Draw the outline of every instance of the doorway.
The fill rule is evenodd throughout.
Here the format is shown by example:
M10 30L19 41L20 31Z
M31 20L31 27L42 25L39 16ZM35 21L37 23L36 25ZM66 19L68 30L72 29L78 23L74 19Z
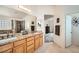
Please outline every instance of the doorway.
M72 35L72 17L70 15L66 15L66 36L65 47L67 47L71 46L72 42L72 37L71 39Z
M54 29L54 25L53 21L54 23L53 16L54 15L44 15L44 21L45 25L44 23L45 33L45 42L53 42L53 34Z

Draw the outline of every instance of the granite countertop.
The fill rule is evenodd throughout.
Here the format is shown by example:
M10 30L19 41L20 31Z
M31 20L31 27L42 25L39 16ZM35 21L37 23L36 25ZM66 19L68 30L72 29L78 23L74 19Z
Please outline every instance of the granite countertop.
M11 42L16 41L16 37L10 37L12 38L8 38L6 39L0 40L0 46L4 45Z
M8 43L13 42L19 40L26 38L33 36L34 36L41 33L42 32L38 32L34 33L30 33L25 35L20 34L18 36L16 33L15 37L8 38L6 39L0 40L0 46L4 45Z

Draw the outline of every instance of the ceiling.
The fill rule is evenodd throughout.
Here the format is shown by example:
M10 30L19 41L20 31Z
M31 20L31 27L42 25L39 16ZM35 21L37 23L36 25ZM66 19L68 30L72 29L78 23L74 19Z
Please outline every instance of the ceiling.
M20 19L24 18L27 14L28 13L25 13L19 10L13 8L9 8L12 6L9 7L5 6L0 6L0 15L2 15L14 18Z
M39 14L37 13L42 14L48 14L50 15L45 15L45 17L44 15L45 19L51 18L52 16L50 14L53 14L54 11L53 10L55 9L56 5L23 5L24 7L29 9L33 11L29 13L29 12L22 9L18 8L18 5L0 5L0 15L3 15L11 17L16 18L22 19L23 18L27 15L32 14L30 15L35 15L35 16ZM78 6L65 6L63 5L65 11L68 12L75 11L76 9L79 10Z
M40 11L42 12L44 12L44 11L47 12L47 10L52 11L52 9L54 9L55 5L21 5L21 6L23 6L24 8L30 9L32 11L29 13L28 11L23 10L17 7L20 6L20 5L5 5L6 7L11 8L26 13L26 14L33 14L34 15L34 13L37 13L39 11L40 14ZM40 9L40 11L39 10ZM46 11L45 10L46 10Z

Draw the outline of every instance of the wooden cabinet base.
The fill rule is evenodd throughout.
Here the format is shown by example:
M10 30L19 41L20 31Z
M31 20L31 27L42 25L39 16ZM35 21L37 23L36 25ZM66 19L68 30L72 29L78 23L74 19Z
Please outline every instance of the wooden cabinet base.
M3 52L4 53L12 53L14 51L11 49L8 50Z
M39 38L35 40L35 50L39 48Z
M38 49L39 47L43 45L43 35L41 34L37 34L26 38L22 38L20 41L19 38L16 38L19 40L17 40L13 42L8 43L4 45L0 46L0 52L3 53L27 53L25 52L30 53L31 53Z

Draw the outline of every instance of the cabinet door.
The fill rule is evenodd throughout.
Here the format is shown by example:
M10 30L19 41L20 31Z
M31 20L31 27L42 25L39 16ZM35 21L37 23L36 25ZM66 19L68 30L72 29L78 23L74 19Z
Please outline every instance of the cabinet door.
M21 44L21 45L14 47L13 52L16 53L22 53L26 52L26 45L25 44Z
M27 47L27 53L31 53L34 52L34 44L33 44Z
M44 45L43 44L43 37L40 37L40 46Z
M2 46L0 46L0 51L1 53L12 52L13 44L14 43L9 43L7 44L6 44Z
M39 39L41 38L36 38L35 41L35 50L39 48L39 44L40 42Z

